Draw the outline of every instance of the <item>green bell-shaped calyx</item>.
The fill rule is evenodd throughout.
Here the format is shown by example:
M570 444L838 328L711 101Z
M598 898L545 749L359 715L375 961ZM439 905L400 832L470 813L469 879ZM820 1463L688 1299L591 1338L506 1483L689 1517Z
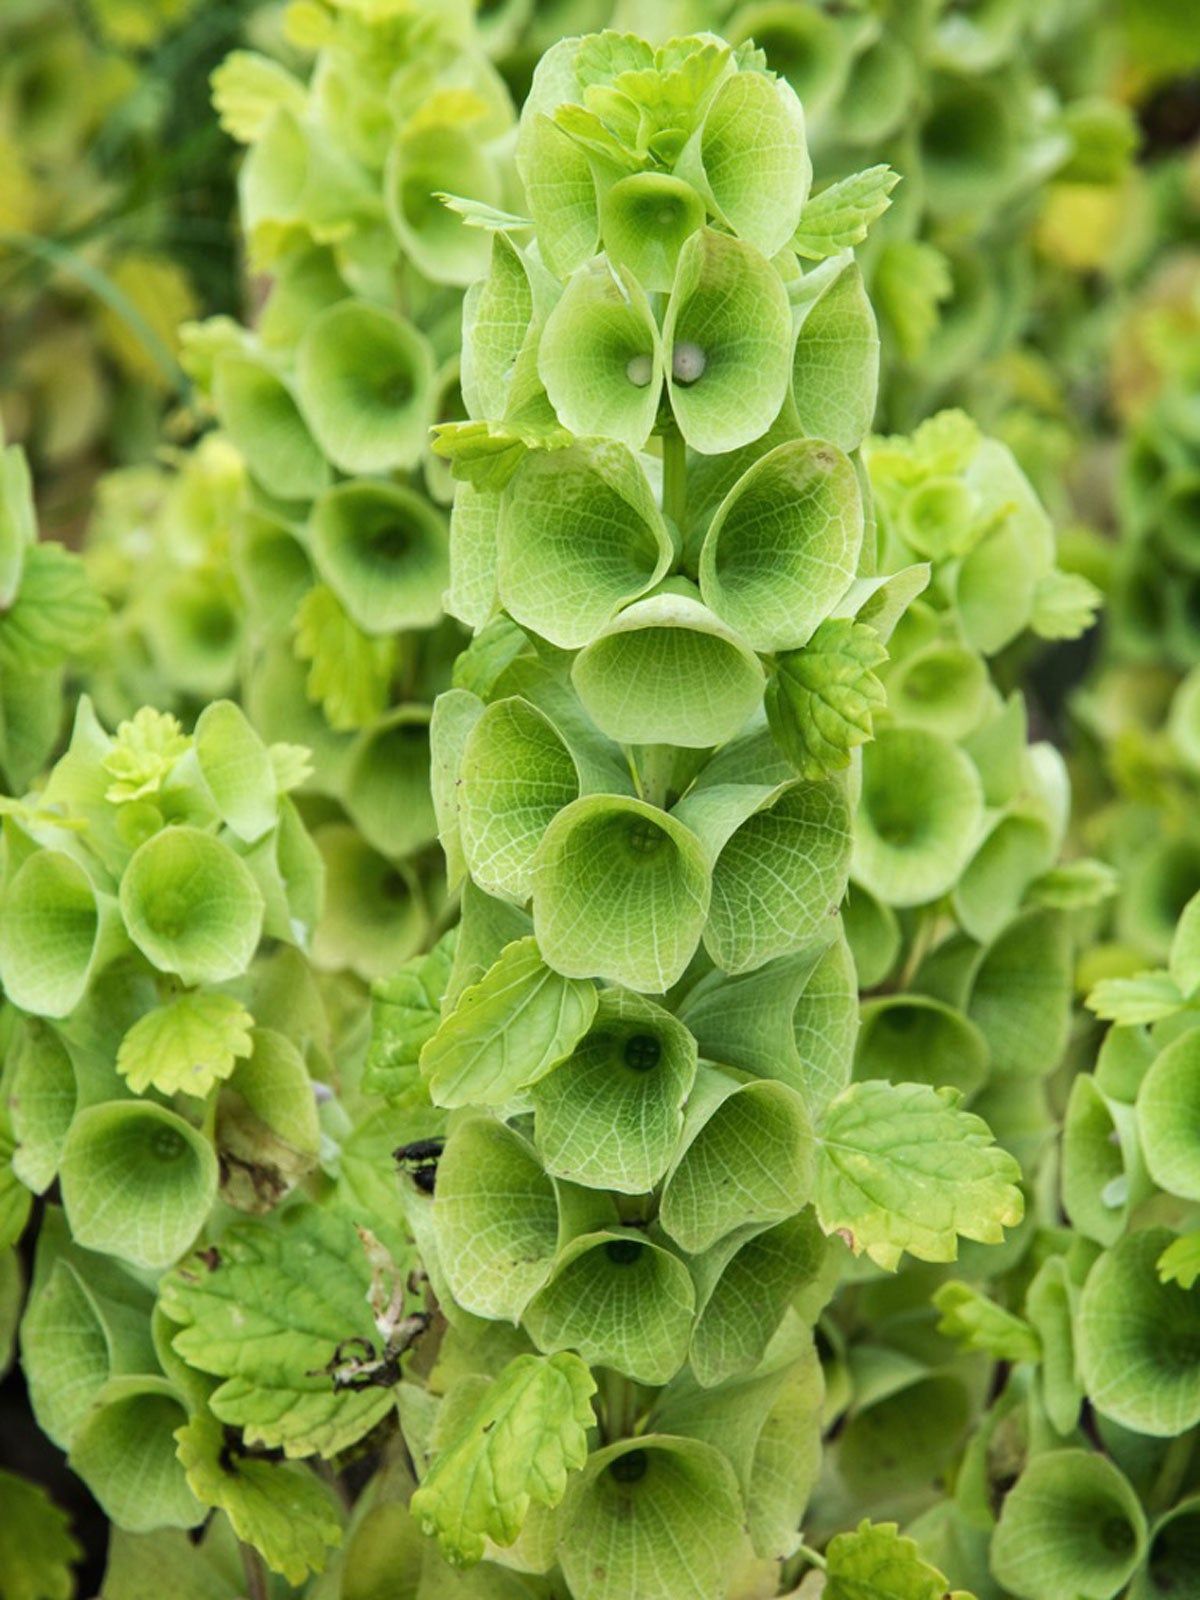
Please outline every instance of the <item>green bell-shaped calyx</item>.
M1137 1496L1118 1468L1104 1457L1077 1449L1040 1454L1032 1460L1006 1498L991 1549L992 1570L1005 1587L1024 1600L1048 1600L1067 1591L1094 1600L1111 1600L1129 1580L1145 1553L1146 1520Z
M346 473L369 473L411 468L421 457L433 404L433 356L425 338L401 317L361 302L346 300L327 309L310 324L297 349L296 392L298 403L321 449L336 466Z
M557 815L546 832L532 863L534 930L545 959L558 970L573 977L601 977L644 993L662 993L680 977L701 938L711 897L710 872L701 842L685 824L642 801L618 796L598 795L577 799Z
M639 1382L659 1386L677 1373L686 1358L694 1310L694 1289L686 1265L678 1256L634 1231L604 1231L576 1237L555 1260L550 1278L525 1309L522 1321L539 1348L548 1353L575 1348L590 1363L608 1366Z
M675 556L671 538L638 460L623 445L595 440L576 444L568 450L528 455L508 488L497 539L497 573L500 598L513 619L565 649L586 644L621 607L644 594L665 576Z
M145 842L134 855L121 881L120 906L129 936L150 962L162 971L176 974L186 983L217 982L239 975L246 967L260 940L263 911L263 897L244 861L222 840L190 826L166 829Z
M756 655L734 630L726 626L677 580L678 593L668 589L626 607L577 657L571 677L587 712L606 735L625 744L665 744L701 749L723 743L738 733L761 702L765 674Z
M324 493L314 506L308 534L315 568L359 627L372 636L432 626L441 614L442 597L448 579L447 532L441 516L423 497L396 485L364 480L340 484Z
M808 439L779 445L749 469L724 498L712 519L700 556L700 587L706 603L759 650L790 650L805 645L852 579L862 538L863 516L861 497L853 465L836 447Z
M119 913L112 895L97 890L79 861L59 850L45 850L32 853L13 875L6 888L0 920L0 977L10 1001L33 1014L54 1017L68 1016L82 998L95 972L126 944Z
M536 1115L535 1141L550 1174L572 1182L636 1195L648 1192L661 1178L674 1153L684 1127L683 1105L696 1078L697 1046L688 1031L671 1013L633 992L612 988L601 990L591 1026L566 1059L536 1085L533 1096Z

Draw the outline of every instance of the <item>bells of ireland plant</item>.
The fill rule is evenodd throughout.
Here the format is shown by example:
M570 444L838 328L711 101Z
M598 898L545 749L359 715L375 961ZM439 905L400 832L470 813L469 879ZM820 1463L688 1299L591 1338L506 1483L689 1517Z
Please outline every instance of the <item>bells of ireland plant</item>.
M876 528L863 442L875 403L878 345L870 303L848 249L810 266L791 244L814 203L801 100L755 51L703 34L662 44L609 32L557 42L539 62L516 136L526 213L471 212L492 233L489 270L466 294L462 374L469 419L439 426L436 447L455 473L447 605L474 633L430 722L437 827L462 912L456 938L378 987L367 1082L394 1103L424 1106L435 1136L405 1151L404 1212L446 1323L439 1362L447 1377L433 1427L401 1416L419 1470L409 1515L430 1541L421 1560L560 1575L575 1600L776 1593L810 1563L800 1533L820 1469L824 1382L814 1329L846 1263L867 1274L954 1260L961 1240L996 1246L1023 1215L1018 1164L962 1101L970 1074L955 1058L979 1030L946 1002L945 1074L854 1076L859 986L841 907L874 831L889 866L867 873L882 921L947 895L983 838L987 810L981 769L960 741L1000 709L973 646L923 723L889 709L889 642L932 577L928 552L889 544ZM850 1517L824 1559L832 1575L892 1559L917 1582L946 1583L894 1529ZM1053 778L1030 780L1051 860L1057 852ZM913 638L932 645L947 594L918 614ZM862 231L882 203L869 184Z

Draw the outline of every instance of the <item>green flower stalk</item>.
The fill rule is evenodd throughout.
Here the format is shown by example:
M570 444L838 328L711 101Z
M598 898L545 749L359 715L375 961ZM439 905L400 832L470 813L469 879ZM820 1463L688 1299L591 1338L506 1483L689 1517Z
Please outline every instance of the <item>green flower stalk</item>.
M853 753L891 714L877 668L931 566L866 521L870 483L857 455L874 403L877 350L870 307L849 254L811 249L829 205L811 204L801 110L756 53L704 37L651 46L611 33L554 46L536 72L516 145L532 224L496 216L491 272L466 303L463 388L473 420L440 428L438 445L462 480L452 516L451 605L478 630L432 723L440 832L464 905L437 1021L427 964L381 992L373 1065L391 1095L422 1091L450 1113L432 1197L412 1186L407 1211L453 1338L510 1341L513 1323L536 1360L587 1363L597 1390L595 1444L564 1494L548 1488L539 1563L558 1564L574 1596L627 1593L635 1572L655 1571L659 1592L733 1593L730 1572L776 1591L816 1475L821 1406L811 1333L846 1247L889 1269L907 1252L932 1262L954 1259L958 1237L995 1242L1020 1218L1016 1164L944 1085L875 1077L851 1084L858 987L838 908L873 832L895 871L864 872L886 907L940 900L979 846L985 807L981 773L957 742L988 720L987 671L964 642L967 684L920 726L904 704L873 745L889 762L869 770ZM480 1493L466 1418L413 1498L412 1511L453 1563L477 1561L491 1537L497 1558L528 1565L525 1542ZM980 441L967 427L940 464L957 495L947 520L964 546L1013 521L1011 495L1030 492L1008 456L969 475ZM663 1533L655 1507L671 1481L710 1506L706 1539ZM1053 862L1061 832L1047 817L1040 860L1012 895ZM929 649L938 630L936 603L910 625ZM761 1475L772 1438L788 1463L770 1483ZM807 272L787 241L827 257ZM874 216L876 184L848 188ZM1052 540L1032 567L1052 570ZM1033 594L1011 628L1029 625Z

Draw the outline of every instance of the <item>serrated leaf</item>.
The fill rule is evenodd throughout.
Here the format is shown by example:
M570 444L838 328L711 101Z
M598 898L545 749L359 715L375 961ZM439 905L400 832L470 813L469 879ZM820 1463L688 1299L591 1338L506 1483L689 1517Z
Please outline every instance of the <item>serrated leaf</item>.
M318 583L302 600L295 618L295 648L298 658L310 663L306 688L310 699L321 704L331 725L340 731L366 727L386 710L395 654L395 641L389 637L371 637L356 626L328 587Z
M792 239L792 248L805 259L819 261L863 242L871 224L889 208L893 191L901 176L884 163L850 175L830 185L809 198L802 212L799 225Z
M1127 1025L1156 1022L1179 1013L1187 1003L1166 971L1146 971L1133 977L1105 979L1098 983L1087 997L1085 1003L1101 1019Z
M905 1251L927 1261L955 1260L958 1235L984 1243L1000 1243L1004 1228L1017 1225L1023 1215L1019 1165L1009 1153L994 1144L990 1130L980 1118L959 1108L960 1095L953 1090L873 1080L852 1085L833 1101L821 1122L816 1205L825 1232L839 1232L855 1255L865 1252L879 1265L892 1271Z
M443 1106L504 1105L518 1090L537 1082L570 1053L589 1027L598 1003L595 983L562 977L545 964L533 937L510 943L481 980L464 991L456 1006L421 1051L420 1066L434 1102Z
M864 1519L855 1531L838 1534L826 1549L826 1581L821 1600L948 1600L949 1583L943 1574L923 1559L915 1542L901 1535L895 1523L872 1524Z
M283 1574L292 1585L302 1584L311 1572L324 1571L330 1549L342 1544L342 1528L331 1489L306 1468L292 1463L257 1460L226 1447L224 1429L216 1419L201 1412L175 1434L179 1459L185 1469L189 1487L202 1503L225 1512L239 1539L257 1550L271 1570Z
M1025 902L1062 910L1080 910L1097 906L1112 898L1117 892L1119 881L1117 872L1106 863L1094 858L1085 858L1055 867L1035 878L1025 892Z
M1080 574L1053 569L1038 580L1034 593L1034 608L1030 625L1035 633L1047 640L1076 640L1092 626L1103 599L1101 592L1090 580Z
M1175 1283L1185 1290L1191 1290L1200 1276L1200 1231L1184 1235L1172 1242L1163 1252L1156 1263L1160 1281L1164 1283Z
M335 1454L368 1433L391 1408L393 1401L386 1388L336 1388L328 1368L347 1339L378 1351L380 1337L368 1301L373 1274L349 1216L300 1204L262 1221L238 1223L223 1234L218 1247L192 1255L162 1280L159 1301L166 1315L181 1326L173 1341L174 1349L189 1364L222 1380L209 1402L216 1418L244 1431L246 1442L281 1449L290 1457Z
M240 143L250 144L261 136L275 111L283 106L299 117L305 112L307 96L304 85L278 62L256 52L237 50L230 52L213 73L211 79L213 104L223 130Z
M535 428L497 421L466 421L436 424L433 429L431 448L434 454L450 462L454 477L481 490L499 491L507 485L526 456L532 451L565 449L576 441L567 430L556 425Z
M117 1054L116 1067L137 1094L153 1088L166 1095L181 1092L204 1099L216 1083L232 1075L237 1059L250 1056L253 1019L234 996L213 991L202 990L185 994L141 1018L124 1036Z
M92 585L82 559L57 543L41 543L30 546L25 553L19 589L10 607L0 611L0 671L25 673L54 667L86 645L107 614L107 606Z
M938 1332L969 1349L986 1351L998 1360L1017 1361L1036 1361L1040 1358L1041 1346L1037 1334L1023 1319L1010 1312L967 1283L952 1279L940 1287L933 1296L933 1303L941 1314L937 1327Z
M594 1423L590 1398L597 1388L588 1369L576 1354L563 1352L548 1358L532 1355L516 1356L489 1385L478 1405L444 1445L412 1499L411 1510L427 1535L436 1535L446 1559L455 1565L472 1565L484 1555L486 1538L507 1547L516 1541L532 1504L553 1508L563 1499L570 1471L581 1469L587 1457L587 1431Z
M449 979L454 943L454 934L444 937L429 954L411 959L393 978L377 980L372 989L371 1034L362 1082L366 1092L386 1095L397 1094L412 1086L422 1048L437 1030L441 1019L441 999Z
M497 208L482 201L435 190L433 197L463 219L467 226L494 232L504 232L530 228L534 226L532 220Z
M886 705L887 694L874 670L887 659L887 652L872 629L844 618L823 622L803 649L782 655L766 692L767 717L776 740L802 776L815 779L848 766L851 751L872 737L874 715Z
M40 1486L8 1472L0 1471L0 1593L4 1600L68 1600L76 1592L71 1567L84 1556L82 1547L71 1533L69 1519Z

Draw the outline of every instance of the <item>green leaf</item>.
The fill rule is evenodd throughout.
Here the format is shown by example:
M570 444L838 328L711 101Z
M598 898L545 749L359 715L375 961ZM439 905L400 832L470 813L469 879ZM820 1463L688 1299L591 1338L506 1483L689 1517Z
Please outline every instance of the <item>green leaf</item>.
M826 1549L826 1579L822 1600L948 1600L948 1579L923 1559L916 1543L900 1534L895 1523L872 1524L864 1519L855 1531L837 1534Z
M249 144L261 137L275 111L282 106L299 116L303 115L307 98L304 85L275 60L253 51L233 50L220 64L211 76L213 104L223 130L240 143Z
M462 993L455 1007L421 1051L420 1066L434 1103L448 1107L505 1104L521 1089L539 1081L569 1054L590 1026L597 1004L595 984L560 976L546 965L533 937L510 943L482 979Z
M1113 978L1101 980L1086 997L1085 1005L1102 1019L1122 1026L1156 1022L1179 1013L1187 1003L1167 971L1147 971L1130 978Z
M319 583L302 600L295 618L295 652L299 659L310 663L306 688L310 699L321 704L331 725L340 731L366 727L384 713L387 705L395 656L395 642L391 637L370 637L353 622L331 589Z
M1004 1308L970 1285L958 1280L950 1280L936 1291L932 1301L941 1315L937 1326L938 1332L972 1350L984 1350L998 1360L1014 1361L1036 1361L1040 1359L1041 1345L1037 1335L1027 1322Z
M377 980L372 988L371 1037L364 1069L363 1086L366 1092L388 1096L403 1093L414 1085L421 1048L436 1033L441 1017L441 999L448 982L454 942L454 934L444 936L429 954L411 959L394 977Z
M1052 640L1077 639L1093 625L1103 597L1099 589L1088 579L1080 574L1053 569L1038 580L1034 593L1034 608L1030 626L1039 637Z
M443 1444L411 1502L411 1511L427 1535L436 1535L445 1557L454 1565L474 1564L483 1556L488 1538L503 1547L514 1544L533 1505L555 1508L566 1491L569 1473L582 1467L587 1457L587 1432L594 1422L590 1398L597 1386L579 1356L565 1352L547 1358L530 1355L517 1356L490 1382L477 1406Z
M354 1340L380 1354L381 1334L367 1302L373 1273L351 1220L342 1213L295 1205L267 1220L236 1223L222 1235L219 1245L190 1257L161 1281L160 1300L164 1312L182 1328L173 1338L174 1350L189 1364L222 1380L210 1399L216 1418L244 1431L246 1443L283 1449L289 1457L336 1454L367 1434L393 1406L386 1388L354 1389L336 1386L330 1373L341 1346Z
M810 196L801 213L800 222L792 239L792 247L802 258L819 261L863 242L870 227L891 205L890 196L901 176L883 163L852 174L823 188L819 193Z
M0 1593L4 1600L70 1600L76 1589L71 1567L83 1558L83 1549L70 1530L70 1521L40 1486L10 1472L0 1472Z
M1200 989L1200 894L1193 897L1182 910L1172 938L1168 965L1171 977L1183 996L1190 1000Z
M152 1087L167 1096L180 1091L204 1099L217 1081L230 1077L238 1058L250 1056L253 1019L234 996L205 990L185 994L142 1017L122 1039L115 1066L138 1095Z
M0 672L25 673L55 667L84 648L106 617L108 608L93 586L81 558L56 543L36 543L27 549L15 600L6 608L0 608Z
M104 792L105 799L116 804L142 799L157 793L179 759L189 748L191 742L174 716L143 706L131 718L120 723L111 746L103 756L100 766L113 780Z
M1010 1154L994 1145L991 1133L980 1118L960 1109L958 1093L915 1084L899 1085L873 1080L850 1086L831 1104L819 1129L817 1212L825 1232L839 1232L855 1255L865 1251L877 1264L892 1271L905 1250L925 1261L955 1260L958 1235L984 1243L1000 1243L1005 1227L1015 1227L1023 1215L1019 1166Z
M1026 888L1025 903L1065 910L1089 909L1103 904L1117 893L1119 880L1116 871L1107 863L1094 858L1084 858L1054 867L1038 877Z
M333 1490L306 1468L292 1463L258 1460L226 1446L224 1429L216 1419L201 1413L177 1431L178 1453L192 1491L203 1504L224 1511L239 1539L257 1550L271 1570L280 1573L292 1584L301 1585L309 1574L325 1570L330 1549L342 1544L342 1527Z
M873 716L885 706L887 695L874 670L887 659L887 653L873 629L844 618L824 621L803 649L780 656L766 692L767 717L776 740L802 777L817 778L848 766L851 751L873 737Z
M1200 1278L1200 1232L1193 1232L1176 1239L1163 1251L1156 1264L1160 1279L1164 1284L1175 1283L1185 1290L1190 1290Z

